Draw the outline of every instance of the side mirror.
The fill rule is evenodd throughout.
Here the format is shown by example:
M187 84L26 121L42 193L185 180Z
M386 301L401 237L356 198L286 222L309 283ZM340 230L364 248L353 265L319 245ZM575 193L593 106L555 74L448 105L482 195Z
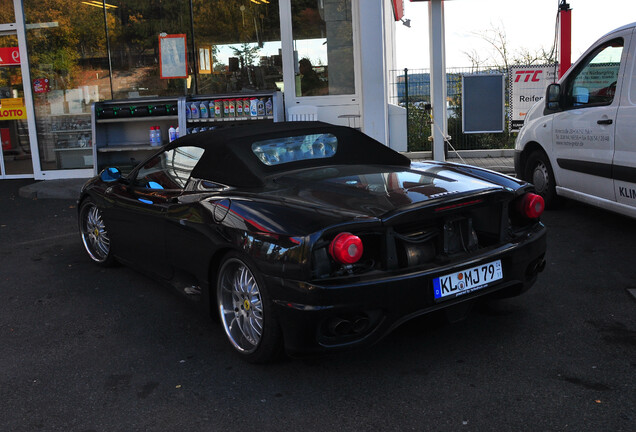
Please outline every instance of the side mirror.
M553 83L548 86L546 90L546 109L550 111L554 111L559 110L560 106L561 87L560 84Z
M100 177L102 181L107 182L113 182L119 180L122 176L121 171L116 167L107 167L109 168L105 168L100 174Z

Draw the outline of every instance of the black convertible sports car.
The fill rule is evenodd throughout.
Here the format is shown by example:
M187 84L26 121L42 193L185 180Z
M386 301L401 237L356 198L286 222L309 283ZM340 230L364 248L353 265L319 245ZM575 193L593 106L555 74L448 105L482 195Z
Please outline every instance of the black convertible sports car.
M107 168L84 185L79 202L79 228L86 251L95 263L108 266L116 260L133 266L171 284L186 296L217 312L230 344L244 359L255 362L269 361L286 349L290 354L371 344L408 319L437 310L459 308L484 296L515 296L530 288L545 265L546 231L539 219L544 203L529 184L494 172L469 166L439 162L411 163L409 159L354 129L313 122L293 122L225 129L185 136L164 147L124 177L118 168Z

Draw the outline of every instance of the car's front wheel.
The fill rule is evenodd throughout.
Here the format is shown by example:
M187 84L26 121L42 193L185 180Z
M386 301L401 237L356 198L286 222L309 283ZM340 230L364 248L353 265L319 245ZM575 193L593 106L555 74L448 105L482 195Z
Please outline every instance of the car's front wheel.
M549 160L546 154L541 151L535 151L529 155L525 168L525 179L533 184L537 193L543 197L546 208L554 208L558 205L559 199L556 193L556 184L554 174Z
M111 243L108 231L101 211L93 201L92 199L88 198L81 203L79 214L79 229L83 244L88 255L97 264L103 266L111 266L115 261L111 251Z
M272 302L268 295L264 281L254 266L247 257L232 251L224 259L219 269L217 283L217 300L221 322L227 337L231 345L245 360L255 363L262 363L274 360L282 353L282 340L280 328L272 309Z

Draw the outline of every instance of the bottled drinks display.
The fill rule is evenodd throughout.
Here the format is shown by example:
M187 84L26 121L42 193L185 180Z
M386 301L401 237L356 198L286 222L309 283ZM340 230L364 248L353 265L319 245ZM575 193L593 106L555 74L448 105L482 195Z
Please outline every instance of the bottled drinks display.
M273 118L273 101L271 96L248 97L223 98L186 102L186 119L191 122L198 122L242 120ZM201 127L189 127L187 133L195 133L215 129L215 126L205 126Z

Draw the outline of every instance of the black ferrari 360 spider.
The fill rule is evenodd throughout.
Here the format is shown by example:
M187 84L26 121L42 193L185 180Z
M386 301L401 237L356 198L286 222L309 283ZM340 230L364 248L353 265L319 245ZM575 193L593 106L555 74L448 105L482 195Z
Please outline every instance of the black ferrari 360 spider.
M256 362L268 361L284 351L295 353L351 347L375 342L408 319L440 309L458 308L485 296L515 296L530 288L545 265L546 231L539 218L543 210L543 199L534 193L530 184L486 170L464 165L436 162L415 163L356 130L317 122L295 122L215 130L183 137L166 146L125 176L116 167L108 168L84 185L78 205L80 234L87 253L94 262L105 266L119 260L171 284L187 297L197 301L218 315L231 346L246 360Z

